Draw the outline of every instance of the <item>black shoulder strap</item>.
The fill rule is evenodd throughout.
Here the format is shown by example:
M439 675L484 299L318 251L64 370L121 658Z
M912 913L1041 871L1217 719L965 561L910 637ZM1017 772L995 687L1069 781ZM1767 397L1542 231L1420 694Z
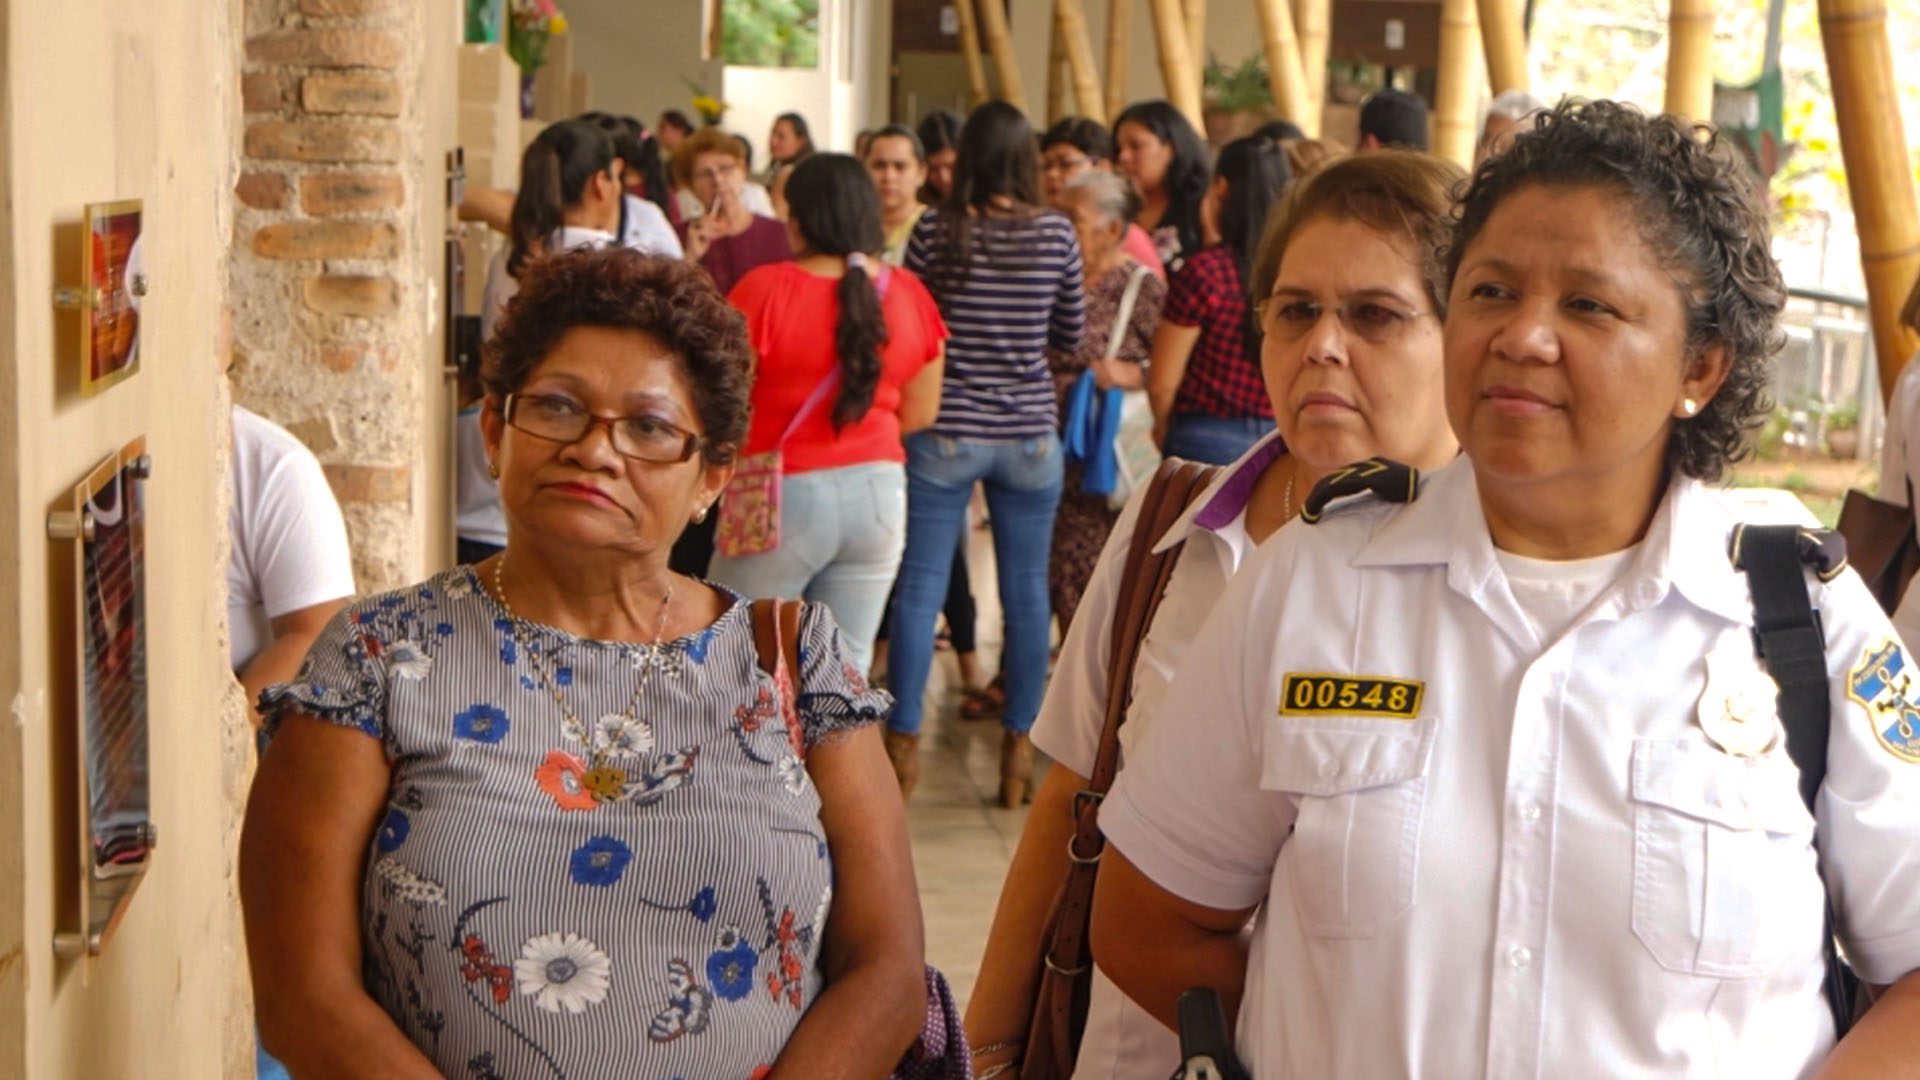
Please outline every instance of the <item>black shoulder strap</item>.
M1375 457L1348 465L1322 478L1314 487L1302 504L1299 518L1309 525L1318 523L1329 502L1350 496L1370 493L1386 502L1409 503L1417 498L1419 487L1419 471L1414 467L1380 457Z
M1823 626L1809 596L1805 573L1811 568L1824 581L1838 576L1846 567L1844 540L1827 530L1810 530L1792 526L1738 526L1731 537L1729 554L1736 569L1746 574L1753 602L1755 650L1778 685L1778 711L1786 733L1787 750L1798 770L1801 796L1811 815L1825 774L1831 718ZM1828 897L1823 941L1826 970L1825 990L1838 1037L1851 1027L1861 987L1858 978L1837 954L1833 933L1833 911Z

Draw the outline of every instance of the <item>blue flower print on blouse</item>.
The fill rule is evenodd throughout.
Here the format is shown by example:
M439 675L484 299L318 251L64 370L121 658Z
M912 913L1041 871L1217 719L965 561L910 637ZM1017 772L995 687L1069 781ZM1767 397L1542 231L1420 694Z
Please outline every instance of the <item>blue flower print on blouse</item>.
M458 738L490 744L497 744L504 738L510 728L510 721L505 711L495 706L486 704L476 704L456 714L453 720L454 735Z
M717 948L706 960L706 973L715 993L724 1000L735 1001L743 999L751 992L758 955L752 945L746 942L737 928L729 927L722 934Z
M406 839L410 830L410 819L406 813L398 809L390 808L377 831L376 843L378 850L383 853L388 853L397 849Z
M689 905L688 911L699 921L705 923L712 919L717 910L717 901L715 891L711 886L701 888Z
M609 887L619 880L632 858L632 851L627 844L612 836L598 836L591 838L572 853L570 860L570 875L575 882L582 885Z

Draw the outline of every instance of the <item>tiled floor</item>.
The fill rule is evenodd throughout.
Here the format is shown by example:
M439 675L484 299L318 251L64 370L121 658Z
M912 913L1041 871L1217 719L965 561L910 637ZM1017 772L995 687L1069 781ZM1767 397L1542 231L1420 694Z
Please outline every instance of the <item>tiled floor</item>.
M909 805L910 827L925 922L928 962L945 972L962 1007L970 993L1005 873L1025 819L1026 810L1001 810L996 803L1001 726L996 722L964 722L957 716L957 669L951 651L938 654L928 693L927 719L921 743L921 779ZM1000 610L992 572L991 549L986 532L974 532L971 553L972 583L978 607L982 668L995 670L1000 636Z

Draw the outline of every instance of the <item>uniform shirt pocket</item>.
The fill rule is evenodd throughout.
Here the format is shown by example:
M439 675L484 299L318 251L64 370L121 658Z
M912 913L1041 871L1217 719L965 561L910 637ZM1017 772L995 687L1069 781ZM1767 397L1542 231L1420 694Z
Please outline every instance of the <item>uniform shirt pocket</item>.
M1417 723L1342 717L1304 720L1288 717L1272 724L1263 748L1261 787L1293 796L1298 805L1293 830L1281 855L1290 865L1290 887L1305 930L1312 936L1331 939L1375 937L1412 908L1419 860L1429 764L1433 747L1432 719Z
M1714 978L1743 978L1769 973L1785 956L1805 949L1795 936L1799 928L1821 926L1821 899L1811 842L1814 824L1797 793L1797 771L1781 747L1762 757L1737 757L1707 747L1696 739L1639 739L1634 746L1631 777L1634 831L1632 930L1663 969Z

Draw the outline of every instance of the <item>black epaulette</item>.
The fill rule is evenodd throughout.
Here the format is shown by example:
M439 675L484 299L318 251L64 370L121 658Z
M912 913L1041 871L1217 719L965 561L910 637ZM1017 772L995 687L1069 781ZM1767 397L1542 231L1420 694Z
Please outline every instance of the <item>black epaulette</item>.
M1327 505L1337 499L1369 493L1384 501L1392 503L1411 503L1418 497L1419 469L1378 456L1346 466L1326 476L1316 484L1302 506L1299 518L1309 524L1318 523Z
M1813 572L1822 583L1832 582L1848 567L1846 538L1837 531L1823 528L1801 528L1797 529L1795 540L1796 553L1801 564ZM1743 522L1734 527L1729 540L1729 557L1736 570L1745 570L1742 555L1742 543L1749 525Z

